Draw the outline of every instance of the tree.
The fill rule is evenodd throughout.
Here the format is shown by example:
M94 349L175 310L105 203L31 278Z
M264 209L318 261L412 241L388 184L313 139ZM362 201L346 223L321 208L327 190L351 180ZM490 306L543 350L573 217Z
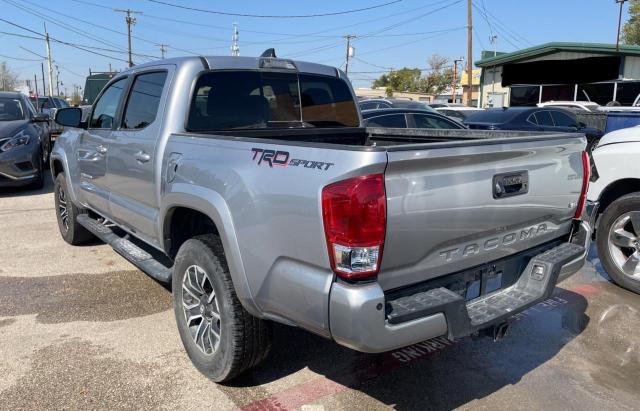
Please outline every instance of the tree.
M420 69L411 69L406 67L399 70L392 71L388 74L383 74L380 78L375 80L373 84L374 87L383 87L390 88L394 91L417 91L419 81L421 73Z
M7 66L6 62L0 62L0 91L12 91L16 88L18 81L18 75L14 72Z
M419 90L425 93L434 95L438 95L451 86L453 79L453 70L447 66L450 61L446 58L437 54L434 54L428 59L428 63L430 70L428 74L421 79Z
M630 0L629 12L629 19L624 25L622 29L621 41L625 44L640 45L640 0Z
M386 88L387 95L395 91L404 92L419 92L436 95L441 93L452 83L452 70L446 66L450 61L441 55L433 54L427 61L429 67L428 74L422 77L422 71L418 68L403 68L399 70L394 70L387 74L384 74L373 82L373 87L382 87Z

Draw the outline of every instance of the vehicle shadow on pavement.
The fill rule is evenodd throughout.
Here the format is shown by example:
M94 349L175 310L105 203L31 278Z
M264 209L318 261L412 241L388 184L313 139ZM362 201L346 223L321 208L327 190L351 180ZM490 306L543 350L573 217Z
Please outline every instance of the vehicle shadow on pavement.
M584 330L590 321L586 315L587 301L583 296L558 287L552 298L511 319L509 334L504 340L494 343L490 338L465 338L453 342L440 338L383 354L364 354L353 351L298 329L282 326L275 326L273 351L263 365L228 385L225 390L232 396L242 393L243 389L271 382L290 375L306 367L325 378L288 389L290 395L309 395L309 391L323 392L322 384L332 384L331 393L338 395L341 391L355 390L371 398L397 409L451 409L482 398L519 381L528 373L549 361L568 343ZM335 388L335 383L342 387Z
M48 194L53 192L53 183L51 175L49 170L45 170L45 183L43 188L37 190L32 188L28 186L22 187L4 187L0 188L0 198L13 197L18 197L36 195Z

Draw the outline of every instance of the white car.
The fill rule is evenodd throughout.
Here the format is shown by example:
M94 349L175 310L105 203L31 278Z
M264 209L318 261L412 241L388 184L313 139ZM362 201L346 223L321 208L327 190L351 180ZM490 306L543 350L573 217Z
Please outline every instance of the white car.
M559 107L569 109L575 111L593 112L597 112L601 106L595 102L585 101L547 101L549 102L538 103L537 106L540 107L550 107L548 106Z
M599 203L598 218L596 225L596 242L600 261L612 280L622 287L640 294L640 160L640 125L611 132L602 137L592 153L594 165L587 199Z

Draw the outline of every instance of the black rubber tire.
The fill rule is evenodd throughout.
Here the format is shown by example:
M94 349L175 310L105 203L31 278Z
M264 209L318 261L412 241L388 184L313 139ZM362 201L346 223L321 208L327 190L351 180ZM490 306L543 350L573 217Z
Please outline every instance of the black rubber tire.
M30 188L38 190L43 188L45 181L43 155L43 151L39 150L37 155L38 159L36 179L29 185Z
M630 211L640 211L640 193L633 193L624 196L611 203L604 211L601 215L596 236L596 240L599 258L606 272L616 284L630 291L640 294L640 281L635 281L618 269L611 256L608 245L609 237L609 232L616 219L623 214Z
M59 173L56 177L54 183L54 198L56 217L61 235L66 242L72 245L79 245L87 242L95 238L91 233L77 222L77 217L82 214L86 214L87 212L84 208L75 206L68 195L68 190L64 173ZM68 215L68 229L66 229L60 215L60 206L59 189L64 190Z
M188 355L195 367L204 375L215 382L229 381L243 372L257 365L266 358L271 348L272 323L254 317L246 311L237 298L219 237L214 234L196 236L182 244L176 256L172 281L174 311L181 339ZM192 265L197 265L204 269L210 277L219 305L221 328L220 342L217 349L211 354L207 355L199 349L189 333L182 305L182 283L186 270Z

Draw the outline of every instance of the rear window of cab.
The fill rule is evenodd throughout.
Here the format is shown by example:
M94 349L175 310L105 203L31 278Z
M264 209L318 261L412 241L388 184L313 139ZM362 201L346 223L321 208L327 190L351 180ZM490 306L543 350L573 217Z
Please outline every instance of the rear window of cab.
M340 78L320 75L273 71L211 71L204 73L198 78L191 101L187 123L187 129L191 131L204 131L250 129L311 127L356 127L360 124L355 102L347 83Z

